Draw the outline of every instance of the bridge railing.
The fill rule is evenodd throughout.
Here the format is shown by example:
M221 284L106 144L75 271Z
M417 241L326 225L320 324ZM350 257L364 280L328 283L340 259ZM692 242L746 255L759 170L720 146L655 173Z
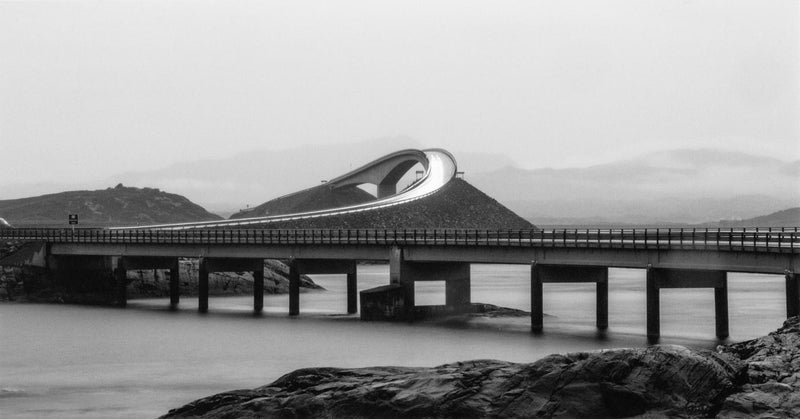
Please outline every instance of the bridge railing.
M0 230L0 239L43 241L57 243L216 245L405 245L428 246L478 246L621 249L642 250L678 249L683 250L704 250L758 252L762 251L800 253L800 234L797 227L774 228L716 229L681 228L516 230L456 229L297 229L293 230L253 229L142 230L138 229L107 230L103 229L16 229Z

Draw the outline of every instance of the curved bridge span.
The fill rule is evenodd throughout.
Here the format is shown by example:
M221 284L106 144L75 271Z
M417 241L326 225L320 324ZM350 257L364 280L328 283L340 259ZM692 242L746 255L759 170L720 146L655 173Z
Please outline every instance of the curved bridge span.
M412 150L408 149L389 154L328 182L329 188L338 188L372 182L378 186L378 199L367 203L329 209L271 216L244 218L232 220L164 224L130 227L113 227L109 230L135 229L148 230L175 230L251 226L276 222L342 215L390 207L400 205L426 197L438 191L453 179L457 171L457 164L453 155L443 149ZM424 175L401 193L396 193L396 184L404 174L418 163L424 167Z

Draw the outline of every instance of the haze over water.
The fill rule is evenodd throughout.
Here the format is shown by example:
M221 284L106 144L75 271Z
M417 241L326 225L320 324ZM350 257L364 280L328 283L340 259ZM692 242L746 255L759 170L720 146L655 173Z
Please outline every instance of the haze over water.
M303 293L300 299L301 315L295 319L288 316L288 295L265 296L265 315L252 316L252 297L211 297L209 314L197 314L197 298L183 297L178 311L169 311L167 299L131 300L127 309L62 305L0 304L0 332L4 338L0 351L0 408L3 417L155 417L195 399L223 391L264 385L297 368L321 366L358 367L381 365L430 366L471 359L489 358L528 363L553 353L646 345L644 271L611 269L609 287L609 331L599 335L594 327L595 299L594 284L545 284L545 333L539 336L530 334L530 317L479 320L469 326L431 322L409 323L359 322L356 315L346 316L345 276L321 275L312 277L329 291ZM730 342L761 336L778 327L786 317L782 275L729 274ZM661 290L662 342L712 349L719 343L714 337L713 290L709 289ZM526 310L530 308L529 267L502 265L472 265L472 300ZM359 266L359 291L388 283L388 267L383 265ZM443 283L417 283L417 304L443 304Z

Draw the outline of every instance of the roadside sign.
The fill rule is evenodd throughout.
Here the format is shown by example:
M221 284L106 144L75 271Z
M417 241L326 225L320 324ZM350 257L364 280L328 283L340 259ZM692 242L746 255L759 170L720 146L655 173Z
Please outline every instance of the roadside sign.
M70 226L71 225L77 225L78 223L78 214L69 214L68 218Z

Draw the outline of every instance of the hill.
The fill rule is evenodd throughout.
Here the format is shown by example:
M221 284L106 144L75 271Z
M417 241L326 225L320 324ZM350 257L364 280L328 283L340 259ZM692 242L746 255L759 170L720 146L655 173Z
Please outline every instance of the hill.
M335 189L330 188L325 184L276 198L249 210L244 210L232 215L231 219L277 215L335 208L363 203L375 200L374 196L365 191L354 186Z
M732 219L745 219L795 206L800 202L800 162L715 149L681 149L648 154L635 158L582 168L554 168L526 170L513 167L473 174L468 177L472 183L507 205L514 211L537 224L571 224L602 223L621 224L684 223L703 223L709 220Z
M454 179L437 192L427 197L398 206L344 215L265 224L264 228L274 229L281 228L374 228L378 229L447 228L508 229L529 229L536 228L532 224L462 179Z
M158 189L126 187L119 183L116 187L91 191L71 191L26 198L0 201L0 215L14 226L21 227L34 225L43 226L67 226L68 214L78 214L80 226L128 225L217 220L222 218L211 213L182 196L163 192Z
M795 207L766 215L743 220L723 220L718 223L719 227L796 227L800 226L800 207Z

